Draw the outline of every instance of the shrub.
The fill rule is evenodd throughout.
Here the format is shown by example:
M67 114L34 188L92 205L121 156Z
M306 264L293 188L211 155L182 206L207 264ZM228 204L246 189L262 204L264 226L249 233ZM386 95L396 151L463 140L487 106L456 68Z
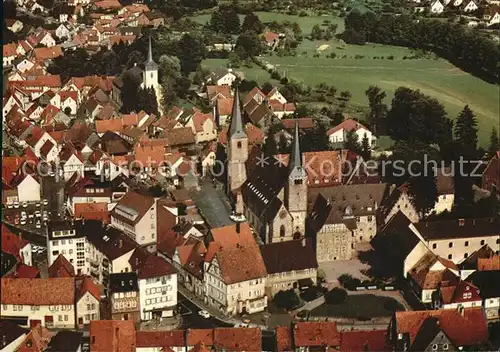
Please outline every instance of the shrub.
M394 60L394 56L392 55L390 56L388 56L387 59L392 60Z
M299 17L307 17L308 15L306 11L302 11L299 13Z
M282 79L281 77L280 83L284 85L286 85L288 83L288 79L287 77L283 77Z
M291 289L291 290L284 291L280 291L273 297L273 301L278 308L282 308L288 310L294 309L295 308L300 305L300 299L295 290Z
M330 291L328 291L325 295L325 299L326 303L333 305L344 303L348 296L347 291L341 288L335 288Z
M280 74L276 71L272 71L271 76L272 79L280 80L281 78Z
M362 55L357 54L356 56L355 54L355 59L362 59L365 57Z
M343 286L349 290L353 291L356 290L356 287L361 286L361 281L357 278L351 277L353 276L346 274L342 274L344 275L339 276L338 280L341 284Z

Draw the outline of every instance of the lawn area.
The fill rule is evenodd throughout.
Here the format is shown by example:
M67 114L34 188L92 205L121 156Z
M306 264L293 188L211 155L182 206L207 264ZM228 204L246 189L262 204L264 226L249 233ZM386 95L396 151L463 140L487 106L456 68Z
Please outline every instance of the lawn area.
M363 294L361 295L349 295L347 299L344 303L337 305L332 305L325 303L312 310L309 315L312 316L322 316L339 317L359 319L360 318L368 318L390 316L395 312L391 308L396 307L397 311L405 310L403 306L393 298L377 296L370 294Z
M310 16L300 17L297 15L291 15L269 12L255 12L259 17L261 21L265 23L274 21L281 22L285 21L296 22L298 23L302 30L302 34L306 36L310 34L313 26L317 24L321 26L324 20L328 20L332 23L338 25L337 32L340 33L344 31L344 20L339 17L331 15L319 16ZM207 23L210 19L211 15L209 13L190 17L190 18L196 22L203 24ZM240 22L242 23L245 15L240 15Z

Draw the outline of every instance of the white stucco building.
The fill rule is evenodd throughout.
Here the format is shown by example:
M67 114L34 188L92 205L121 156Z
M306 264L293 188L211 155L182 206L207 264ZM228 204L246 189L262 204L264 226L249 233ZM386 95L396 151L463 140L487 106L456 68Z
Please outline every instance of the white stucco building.
M348 118L338 125L334 127L327 131L329 137L330 143L345 143L347 136L348 131L354 131L358 138L358 142L361 143L366 134L371 146L375 145L377 139L369 129L358 122L354 119Z

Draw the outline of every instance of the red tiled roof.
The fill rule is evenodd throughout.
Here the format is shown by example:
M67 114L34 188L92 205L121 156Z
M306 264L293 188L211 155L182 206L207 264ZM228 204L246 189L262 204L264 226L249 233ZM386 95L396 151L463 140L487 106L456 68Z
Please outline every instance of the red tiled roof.
M211 113L204 114L198 111L194 113L192 117L194 126L197 133L200 133L205 132L204 127L205 122L209 119L212 123L212 128L215 128L216 125Z
M315 124L314 119L312 118L299 118L295 119L282 119L281 121L286 129L290 130L291 129L295 128L295 124L298 123L299 125L299 129L307 129L314 128Z
M90 349L94 352L107 352L111 351L116 352L129 352L134 350L136 346L136 337L134 321L132 320L92 320L90 323Z
M37 61L43 61L49 59L53 59L60 56L64 56L62 51L61 46L57 45L50 47L35 48L34 51L33 49L34 55Z
M214 336L214 330L212 329L188 329L187 332L187 345L189 346L193 346L197 344L202 344L206 346L213 346Z
M272 32L271 33L270 31L265 34L265 40L266 42L271 44L272 43L276 40L279 39L279 34Z
M293 103L287 103L283 104L276 100L273 100L269 102L269 105L272 111L279 112L294 112L295 110L295 104Z
M61 99L61 102L63 102L68 99L70 98L74 100L76 102L78 102L78 93L75 91L61 91L58 93Z
M380 352L389 351L393 350L387 345L387 330L379 330L365 331L361 330L359 331L346 331L341 333L341 338L340 351L346 352L363 351L373 351Z
M143 279L151 278L174 274L176 272L172 265L164 259L158 256L154 255L147 255L145 259L138 265L136 269L138 278L142 280Z
M350 118L348 118L338 125L334 127L327 131L327 134L330 135L338 131L343 129L344 130L349 131L353 130L356 131L361 128L368 130L368 128L363 125L355 120Z
M500 257L499 255L495 255L490 258L478 258L477 267L478 271L496 271L500 270Z
M103 0L94 3L95 6L102 9L117 9L122 8L122 5L116 0Z
M33 305L73 305L75 295L74 278L55 278L33 279L26 279L22 278L16 279L9 279L1 278L1 300L2 304Z
M264 132L257 127L252 124L248 123L246 127L245 131L247 135L249 145L254 144L262 144L264 140L265 135ZM227 131L229 127L227 125L223 127L223 129L219 132L218 137L219 143L223 144L224 146L227 142Z
M3 56L6 57L13 56L17 56L17 47L15 43L11 43L9 44L4 44L3 47Z
M50 277L54 278L59 277L74 277L75 275L75 270L72 264L67 260L63 254L59 254L57 258L56 259L48 269L49 278Z
M217 350L224 349L224 350L233 352L240 351L262 351L262 333L260 328L214 328L214 345Z
M195 140L193 132L190 127L185 127L181 128L177 128L163 132L163 136L167 138L169 146L174 146L190 144L194 144Z
M281 326L277 326L276 328L276 332L277 352L293 351L292 340L291 331L289 327Z
M184 330L176 330L172 331L136 331L136 347L139 348L155 347L159 348L168 347L185 347L185 339Z
M312 347L327 346L332 347L339 346L341 342L341 334L339 333L335 322L297 322L294 327L294 341L296 347Z
M230 116L232 113L232 109L234 101L234 99L232 98L219 98L221 99L217 99L217 104L219 115L224 116Z
M21 249L26 246L29 242L22 240L21 237L16 235L10 231L8 227L6 227L2 222L1 229L1 251L10 254L16 257L20 262L22 259L20 253Z
M11 275L5 276L3 277L16 278L21 278L32 279L36 278L40 276L40 271L37 267L31 266L29 266L23 263L18 263L16 269Z
M207 87L207 94L209 99L211 100L217 96L221 96L225 98L232 98L231 89L228 85L218 86L214 85L210 85L208 86Z
M37 76L33 79L23 81L19 81L9 82L16 86L23 88L26 87L38 87L42 88L46 87L53 88L61 88L62 86L60 75L45 75L41 76Z
M84 277L82 278L77 278L76 281L76 302L77 302L88 292L95 298L100 302L101 298L100 290L97 284L89 277Z
M479 344L488 340L488 332L485 315L482 308L468 308L463 310L463 316L456 309L450 309L423 311L408 311L395 313L397 333L408 333L410 336L410 342L413 342L424 321L430 317L436 317L439 321L439 326L455 345L460 346L470 346L475 344Z
M158 167L161 163L165 161L165 149L163 145L155 146L139 146L139 145L134 148L135 158L136 161L142 164L143 167L147 167L150 162L151 167Z

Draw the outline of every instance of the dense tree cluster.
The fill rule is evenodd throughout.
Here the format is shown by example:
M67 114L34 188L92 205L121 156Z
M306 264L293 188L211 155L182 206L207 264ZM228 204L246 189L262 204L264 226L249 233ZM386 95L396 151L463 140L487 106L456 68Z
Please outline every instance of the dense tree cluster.
M345 19L345 25L344 40L351 43L363 44L367 41L377 43L396 45L433 51L436 54L448 60L459 67L486 79L497 82L499 78L498 63L500 59L500 45L480 32L469 29L459 24L430 19L421 19L417 21L411 17L403 15L399 16L393 16L383 15L377 16L370 12L363 14L352 10Z
M237 13L232 6L220 6L217 10L213 11L209 24L209 28L214 31L218 33L223 33L236 34L240 33L241 28L240 25L240 21L239 17Z

